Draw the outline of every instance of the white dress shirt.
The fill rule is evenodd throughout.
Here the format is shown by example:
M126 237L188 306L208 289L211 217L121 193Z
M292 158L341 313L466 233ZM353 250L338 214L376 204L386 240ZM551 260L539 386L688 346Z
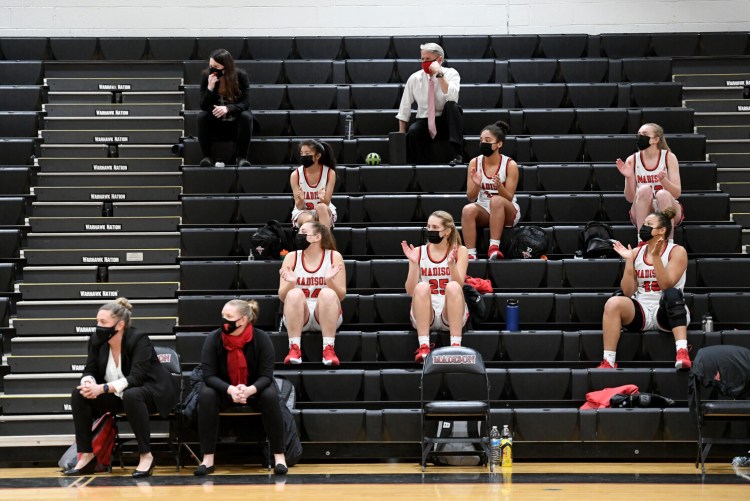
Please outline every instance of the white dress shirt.
M123 373L121 367L121 355L118 357L119 359L116 364L112 352L110 349L104 379L115 391L115 395L120 398L122 398L123 391L128 387L128 382ZM81 384L88 380L93 384L97 384L95 380L91 375L85 376L81 380Z
M453 68L442 67L443 77L448 82L448 92L444 93L440 84L440 80L421 69L411 75L405 85L398 113L395 118L405 122L409 122L411 115L411 107L413 102L417 101L417 118L427 118L428 110L428 91L429 79L432 78L434 82L435 92L435 115L440 116L447 101L451 101L458 102L460 86L460 74Z

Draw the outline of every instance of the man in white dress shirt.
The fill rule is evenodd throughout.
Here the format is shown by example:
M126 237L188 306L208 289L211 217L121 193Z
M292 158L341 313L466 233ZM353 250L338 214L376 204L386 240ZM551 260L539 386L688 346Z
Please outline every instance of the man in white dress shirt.
M398 113L396 117L399 121L399 132L406 132L407 161L411 163L424 164L431 162L430 153L433 140L449 141L453 148L453 156L450 164L462 163L463 137L463 127L462 112L458 104L460 85L460 75L455 69L443 67L444 59L444 52L441 46L435 43L428 43L420 46L421 53L422 69L412 74L406 82ZM416 100L417 106L416 120L406 129L411 116L411 106Z

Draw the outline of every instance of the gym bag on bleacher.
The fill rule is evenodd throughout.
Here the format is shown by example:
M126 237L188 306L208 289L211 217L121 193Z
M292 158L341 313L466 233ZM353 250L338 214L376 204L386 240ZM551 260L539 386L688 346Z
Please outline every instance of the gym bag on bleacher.
M259 260L278 260L281 256L281 251L290 249L287 236L285 231L281 224L276 220L270 220L253 235L250 240L250 248L253 258Z
M619 256L613 248L614 235L612 227L608 224L596 221L592 221L587 223L579 235L579 249L582 253L584 258L618 258Z
M517 228L511 239L506 256L507 259L540 259L546 254L549 243L547 235L541 227L535 226L525 226Z

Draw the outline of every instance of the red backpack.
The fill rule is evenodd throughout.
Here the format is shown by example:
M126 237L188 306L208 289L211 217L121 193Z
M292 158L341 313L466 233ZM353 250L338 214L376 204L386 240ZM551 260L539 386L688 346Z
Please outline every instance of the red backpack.
M92 444L93 453L95 454L97 463L95 470L97 472L111 471L112 456L117 435L117 427L112 413L107 412L94 422L92 429L93 433Z

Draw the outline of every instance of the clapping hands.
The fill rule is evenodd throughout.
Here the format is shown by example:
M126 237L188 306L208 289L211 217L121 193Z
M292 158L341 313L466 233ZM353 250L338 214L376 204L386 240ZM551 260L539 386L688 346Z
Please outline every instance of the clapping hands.
M402 241L401 246L402 244L402 250L405 256L411 262L418 265L420 254L419 248L415 248L412 244L407 244L407 241Z

